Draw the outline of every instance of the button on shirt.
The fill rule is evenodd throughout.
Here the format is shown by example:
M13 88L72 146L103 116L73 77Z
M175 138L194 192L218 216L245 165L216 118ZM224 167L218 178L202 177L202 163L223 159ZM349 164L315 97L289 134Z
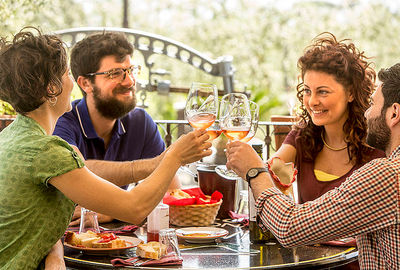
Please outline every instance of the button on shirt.
M85 97L83 99L73 101L71 111L64 114L58 121L55 130L53 134L61 137L69 143L78 147L85 159L91 159L115 161L126 161L156 157L164 151L165 145L157 128L157 126L148 113L140 108L135 108L126 115L116 121L110 142L106 150L103 139L98 136L94 128L89 115Z
M354 172L342 185L326 193L318 199L301 204L295 204L291 199L275 188L266 189L257 200L256 204L259 225L263 230L269 229L283 245L289 247L324 242L346 236L356 236L357 244L359 251L359 261L361 269L399 269L400 265L400 194L399 190L400 162L400 146L387 158L382 158L373 160Z

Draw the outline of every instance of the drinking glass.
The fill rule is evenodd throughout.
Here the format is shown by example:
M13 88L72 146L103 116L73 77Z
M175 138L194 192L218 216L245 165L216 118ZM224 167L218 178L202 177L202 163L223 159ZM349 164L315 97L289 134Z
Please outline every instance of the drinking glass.
M169 228L168 229L164 229L160 230L159 235L159 242L162 244L166 245L168 255L175 255L181 258L181 254L175 229Z
M214 123L216 119L218 110L218 92L217 88L215 84L197 82L193 82L189 90L189 91L184 111L186 118L191 126L195 129L207 129L211 127ZM190 169L191 165L203 165L200 161L181 167L181 171L182 170L188 173L197 177L197 175ZM211 140L213 133L217 134L217 131L214 132L214 129L210 129L210 137L209 142ZM217 125L213 127L218 128Z
M258 128L259 114L259 108L258 104L252 101L249 101L249 105L251 116L251 127L249 132L245 138L241 139L242 142L249 142L256 134Z
M247 136L250 130L252 123L252 119L248 100L246 95L239 93L230 93L222 97L220 107L220 117L219 122L223 133L232 141L241 140ZM235 173L231 170L227 170L226 165L218 165L215 169L218 174L223 177L229 179L240 179L240 177Z
M79 233L84 233L90 230L96 233L100 233L99 223L98 222L97 213L88 209L81 207L81 217L80 224Z
M195 129L206 129L212 125L215 122L218 109L218 94L216 85L207 83L193 82L190 88L184 111L186 118L191 126Z

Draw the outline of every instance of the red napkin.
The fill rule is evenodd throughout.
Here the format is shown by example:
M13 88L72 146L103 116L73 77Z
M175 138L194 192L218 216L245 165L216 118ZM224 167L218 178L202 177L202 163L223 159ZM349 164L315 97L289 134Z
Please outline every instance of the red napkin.
M139 227L135 225L125 225L127 226L120 227L115 229L105 230L101 228L100 227L100 232L111 232L115 234L121 235L122 234L128 234L134 232ZM68 227L66 231L70 231L77 232L79 231L79 227Z
M157 260L153 259L149 259L137 257L133 257L125 260L120 258L118 258L111 260L112 265L116 267L125 266L155 266L176 265L182 265L182 258L179 257L175 255L167 255Z
M194 198L190 198L178 199L173 196L169 195L167 195L163 198L163 202L164 204L173 205L183 205L204 204L210 204L219 202L223 197L222 193L218 191L214 191L209 202L204 201L206 198L205 194L204 194L200 188L190 188L192 189L187 189L181 190L187 193Z

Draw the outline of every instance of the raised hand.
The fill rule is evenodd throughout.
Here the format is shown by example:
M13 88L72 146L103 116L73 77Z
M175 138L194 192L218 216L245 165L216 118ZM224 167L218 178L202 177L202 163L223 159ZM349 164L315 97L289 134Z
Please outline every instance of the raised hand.
M234 141L227 144L226 152L227 160L226 164L227 168L232 170L242 178L245 179L247 173L249 169L257 167L265 167L265 163L263 161L254 150L250 145L243 142L238 141Z
M212 152L209 148L213 145L209 142L207 142L209 136L205 130L199 129L191 132L182 136L168 148L166 155L172 155L180 161L181 166L190 163L197 161L206 156L210 156Z

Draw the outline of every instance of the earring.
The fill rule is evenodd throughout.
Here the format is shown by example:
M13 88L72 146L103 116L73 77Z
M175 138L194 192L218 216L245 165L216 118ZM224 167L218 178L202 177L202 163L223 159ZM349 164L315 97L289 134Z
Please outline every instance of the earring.
M49 102L51 106L55 106L57 102L57 97L52 97L48 99L48 103Z

